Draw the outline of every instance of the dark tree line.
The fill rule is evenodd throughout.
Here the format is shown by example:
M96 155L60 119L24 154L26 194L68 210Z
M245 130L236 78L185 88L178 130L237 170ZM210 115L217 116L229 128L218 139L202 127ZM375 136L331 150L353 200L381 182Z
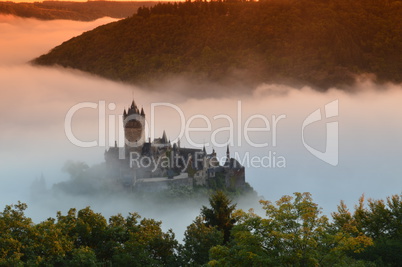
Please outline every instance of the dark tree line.
M85 2L65 1L47 1L30 3L26 2L20 3L16 3L9 1L4 1L0 3L0 13L13 15L21 17L34 18L44 20L63 19L85 21L89 21L101 18L106 16L116 18L124 18L130 16L141 6L150 6L155 3L143 1L142 2L132 1L121 2L117 1L89 1Z
M175 3L160 3L151 7L140 7L137 14L121 21L103 26L72 39L53 49L47 54L36 59L35 63L47 65L57 64L62 66L76 68L112 79L133 83L142 83L175 75L184 75L193 79L221 82L235 81L248 85L253 85L263 82L281 82L312 85L321 90L334 86L347 88L354 82L356 75L370 73L377 77L377 81L402 82L402 6L399 1L335 0L318 1L312 0L272 0L255 2L202 1Z

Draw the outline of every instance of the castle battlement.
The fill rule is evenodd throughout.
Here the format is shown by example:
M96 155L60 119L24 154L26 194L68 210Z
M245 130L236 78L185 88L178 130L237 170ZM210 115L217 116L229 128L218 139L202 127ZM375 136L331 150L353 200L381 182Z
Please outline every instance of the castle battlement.
M156 138L152 141L145 142L145 114L143 108L139 109L134 100L133 100L128 110L124 109L123 115L126 152L126 156L123 160L119 158L119 149L116 142L114 146L105 151L105 160L110 174L115 181L124 187L132 190L143 191L160 191L166 189L171 185L186 186L203 186L208 187L218 179L224 180L225 186L231 189L236 189L245 185L245 169L234 158L230 158L229 146L227 146L226 159L225 165L221 166L216 156L215 149L211 154L207 154L205 147L203 149L185 148L181 147L179 142L172 145L168 139L165 130L160 138Z

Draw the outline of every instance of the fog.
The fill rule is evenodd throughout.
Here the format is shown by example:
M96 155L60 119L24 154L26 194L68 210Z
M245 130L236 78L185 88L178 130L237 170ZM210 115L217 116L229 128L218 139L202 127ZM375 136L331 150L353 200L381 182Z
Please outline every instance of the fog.
M177 110L162 104L152 111L151 104L160 103L169 103L181 111L190 127L206 127L207 123L202 118L193 116L204 115L211 123L211 130L205 131L196 130L180 138L182 146L201 147L205 144L208 153L214 148L220 157L225 157L227 141L231 141L231 156L235 156L244 161L246 155L260 159L275 155L277 161L282 160L286 165L259 167L255 164L246 164L246 179L264 199L276 200L283 195L295 192L312 192L314 201L322 207L325 214L335 211L341 199L352 208L361 194L377 199L401 192L402 108L399 102L402 97L401 85L388 84L378 85L368 76L359 77L352 94L334 88L323 94L307 87L295 88L283 85L262 84L245 94L222 94L212 96L202 95L203 88L216 86L216 90L239 91L234 88L224 88L211 84L194 84L184 79L177 78L154 85L153 90L113 82L77 71L58 68L32 66L26 63L71 37L113 20L106 18L92 22L46 21L0 16L0 30L2 37L0 44L0 165L0 207L20 201L28 203L27 215L38 222L55 216L58 209L65 214L70 207L82 208L89 205L97 212L101 212L107 218L111 215L139 211L142 216L163 220L163 229L172 228L180 241L185 228L199 213L202 203L177 206L168 211L159 207L150 208L147 203L133 203L124 194L102 198L80 197L55 194L51 192L52 185L70 178L60 170L67 160L83 161L90 165L101 163L109 141L109 130L117 136L120 129L117 124L118 117L131 102L133 96L139 106L144 108L149 123L155 125L155 134L158 138L165 129L171 141L176 140L183 125ZM110 103L115 103L116 109L106 108L105 140L106 146L84 148L74 145L65 135L65 118L70 108L79 103L90 102L100 105L103 100L107 108ZM317 158L307 150L302 141L302 122L314 111L338 99L338 116L313 123L304 129L305 143L318 150L325 151L326 122L339 122L339 163L333 166ZM73 117L72 130L76 138L83 141L97 140L100 144L98 127L99 109L86 108L76 112ZM30 187L33 181L43 175L49 192L40 196L31 196ZM248 127L266 127L263 117L270 123L270 130L249 133L247 141L244 135L245 124L249 121ZM218 115L227 115L233 119L233 137L229 130L211 134L222 127L230 127L230 122ZM282 119L277 122L275 132L273 128L274 120L282 115ZM256 147L250 142L258 144L267 143L265 147ZM109 123L111 117L115 117L116 123ZM255 113L260 116L249 120ZM155 120L150 120L152 113Z

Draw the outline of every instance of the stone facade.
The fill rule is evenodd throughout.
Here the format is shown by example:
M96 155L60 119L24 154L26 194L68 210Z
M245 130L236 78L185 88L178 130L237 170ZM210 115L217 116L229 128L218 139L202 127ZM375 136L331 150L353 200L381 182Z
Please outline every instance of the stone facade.
M182 148L179 142L172 145L164 132L161 138L157 138L152 141L145 142L144 130L145 120L145 114L142 108L140 112L134 100L128 110L124 110L123 116L124 122L125 144L123 157L121 157L121 149L116 145L105 151L105 159L111 178L124 187L134 191L153 192L161 191L167 189L171 186L203 186L208 187L216 178L224 179L224 183L227 188L233 190L245 186L245 169L235 159L230 158L229 145L227 148L226 162L223 167L219 165L214 149L211 154L207 154L205 147L202 149Z

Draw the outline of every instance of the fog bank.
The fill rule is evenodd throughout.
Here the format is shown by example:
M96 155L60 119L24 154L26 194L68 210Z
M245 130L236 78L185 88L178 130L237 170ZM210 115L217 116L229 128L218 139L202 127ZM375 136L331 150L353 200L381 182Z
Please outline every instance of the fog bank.
M0 180L0 208L20 200L29 204L27 214L37 222L56 215L57 209L65 213L72 207L82 208L89 205L106 217L120 212L139 211L141 215L163 220L165 227L172 227L177 234L199 214L199 207L179 206L170 214L165 214L156 208L152 210L142 203L132 203L120 195L99 199L48 194L45 198L31 198L29 188L32 182L43 174L48 190L55 183L69 179L60 169L67 160L83 161L90 165L103 162L103 153L107 146L88 148L76 147L65 135L65 117L72 106L85 102L115 104L116 109L106 109L106 118L121 115L134 98L139 106L143 107L148 119L152 113L151 104L166 103L176 106L183 113L186 123L194 116L204 115L211 123L211 131L195 131L181 138L182 146L201 147L206 144L208 153L214 148L221 158L225 155L227 142L232 140L231 155L243 159L247 156L267 159L271 153L286 160L286 166L253 166L250 162L246 168L246 179L265 199L275 200L283 195L307 191L312 193L315 201L324 208L325 214L334 211L342 198L351 208L363 192L368 197L381 198L401 192L402 184L400 163L402 147L402 107L399 102L402 97L402 86L392 84L378 85L368 79L362 79L355 86L355 93L349 94L334 88L325 93L317 92L307 87L299 88L273 84L263 84L250 90L249 94L236 95L229 93L220 97L189 98L184 94L185 90L167 90L176 86L193 90L191 83L178 78L160 86L159 90L151 92L136 87L109 81L80 72L58 68L34 67L25 63L33 58L44 53L61 42L111 20L107 18L91 22L55 21L40 21L0 15L0 30L2 37L0 44L0 121L2 128L0 132ZM339 116L317 122L305 128L305 143L318 150L325 151L326 123L337 121L339 128L339 162L337 166L332 166L317 158L308 151L302 141L302 124L311 113L318 109L324 110L325 104L338 100ZM98 130L99 110L86 108L76 112L73 118L72 128L76 137L84 141L98 140ZM154 110L156 138L165 130L171 140L175 140L183 126L178 111L162 104ZM256 119L250 120L248 127L267 127L263 117L270 123L271 130L250 133L249 141L256 144L268 143L263 147L256 147L244 138L244 129L249 118L257 113ZM231 126L227 120L217 117L223 115L233 119L233 139L229 131L222 131L213 136L212 131ZM192 121L191 127L207 127L205 120L199 118ZM273 121L281 115L286 116L277 123L274 146ZM108 142L109 127L119 132L117 125L109 125L107 120L105 131Z

